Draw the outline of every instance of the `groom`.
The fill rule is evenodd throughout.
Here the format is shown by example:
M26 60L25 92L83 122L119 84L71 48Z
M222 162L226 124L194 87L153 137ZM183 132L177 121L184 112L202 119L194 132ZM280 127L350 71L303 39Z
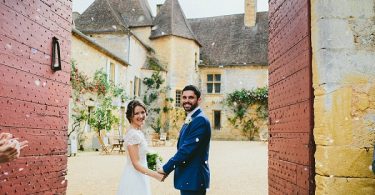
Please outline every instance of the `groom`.
M201 102L201 94L197 87L189 85L182 90L182 104L184 109L187 113L187 117L184 124L181 129L177 145L177 153L159 170L159 172L167 175L174 170L174 187L180 190L181 195L206 195L206 189L209 188L210 174L208 163L209 149L211 130L210 122L199 107L199 103Z

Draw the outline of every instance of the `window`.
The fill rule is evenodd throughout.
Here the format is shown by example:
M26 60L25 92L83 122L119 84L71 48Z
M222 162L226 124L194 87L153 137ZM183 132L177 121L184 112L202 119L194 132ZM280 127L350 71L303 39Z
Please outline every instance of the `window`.
M221 74L208 74L207 77L207 93L220 93L221 91Z
M134 80L134 96L140 97L141 82L141 79L137 77L135 77Z
M125 125L125 120L126 116L125 107L121 106L120 111L120 118L119 127L118 131L119 129L119 134L120 138L121 138L123 134L123 129L125 128L123 128Z
M134 96L133 91L134 86L133 85L133 81L130 81L130 85L129 94L130 96Z
M110 82L111 80L114 84L115 82L115 75L116 73L115 68L115 64L111 62L110 65L110 71L109 76Z
M94 108L95 107L89 106L88 107L88 115L85 127L85 130L83 131L87 132L91 132L91 126L90 126L88 121L89 121L92 116L92 115Z
M182 91L180 90L176 90L176 96L175 107L181 107L181 101Z
M199 66L198 58L198 54L196 51L195 55L194 66L196 71L198 71L198 64Z
M221 127L221 111L214 111L214 129L219 130Z

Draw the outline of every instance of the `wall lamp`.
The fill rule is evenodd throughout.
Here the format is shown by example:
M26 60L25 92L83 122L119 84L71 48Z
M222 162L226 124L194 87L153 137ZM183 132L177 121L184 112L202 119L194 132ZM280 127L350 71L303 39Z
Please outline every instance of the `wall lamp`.
M52 40L52 60L51 67L53 71L57 71L61 70L61 62L60 49L60 45L58 39L55 37L53 37Z

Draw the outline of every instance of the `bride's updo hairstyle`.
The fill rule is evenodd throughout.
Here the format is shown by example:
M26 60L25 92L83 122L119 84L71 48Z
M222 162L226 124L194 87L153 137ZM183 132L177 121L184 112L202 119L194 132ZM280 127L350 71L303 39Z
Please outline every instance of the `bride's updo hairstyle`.
M126 113L126 117L130 124L131 122L131 120L134 116L134 111L136 106L140 106L141 107L145 110L147 116L147 110L145 104L138 100L133 100L128 103Z

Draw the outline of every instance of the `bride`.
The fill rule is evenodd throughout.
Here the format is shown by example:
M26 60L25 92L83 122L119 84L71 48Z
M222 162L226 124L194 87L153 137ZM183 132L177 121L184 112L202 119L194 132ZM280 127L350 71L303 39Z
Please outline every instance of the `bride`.
M147 113L146 108L144 104L137 100L133 100L127 105L126 117L130 123L131 127L130 127L125 135L124 140L125 148L128 152L126 165L120 182L119 187L118 195L150 195L151 193L149 180L148 176L152 177L159 181L163 181L164 175L152 170L147 168L147 162L146 155L148 150L147 143L145 139L144 135L141 129L144 124Z

